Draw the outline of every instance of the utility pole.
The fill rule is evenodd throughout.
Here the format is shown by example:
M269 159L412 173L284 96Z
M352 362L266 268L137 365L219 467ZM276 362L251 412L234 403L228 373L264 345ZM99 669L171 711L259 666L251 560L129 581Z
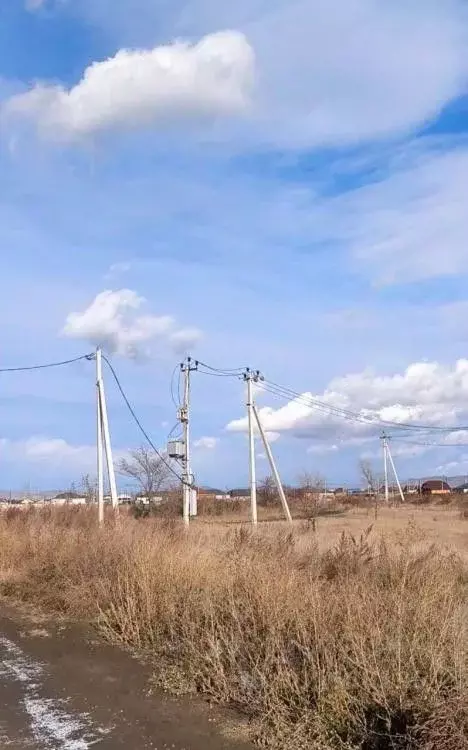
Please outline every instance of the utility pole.
M256 420L257 424L264 446L265 450L275 481L286 519L290 523L292 523L292 519L290 511L276 464L267 438L260 420L258 412L254 403L252 403L252 410Z
M183 503L183 515L184 523L188 526L190 521L190 517L197 517L197 497L195 488L193 486L194 479L191 468L190 433L190 374L198 369L198 363L193 361L190 356L188 357L181 365L181 371L184 376L184 395L183 404L179 412L179 419L183 428L183 448L184 454L182 459Z
M102 424L100 385L102 378L102 356L101 347L96 348L96 386L97 430L97 489L98 515L99 525L102 525L104 521L104 487L103 464Z
M405 501L405 498L396 469L390 449L388 442L387 443L387 452L393 471L399 492L402 503L406 502Z
M385 432L384 432L381 437L383 449L384 467L384 478L385 498L385 502L387 506L389 503L389 494L388 471L388 447L387 436Z
M249 452L249 475L250 487L251 509L251 523L255 528L258 522L257 507L256 463L255 458L254 414L253 407L253 395L252 382L258 382L260 375L258 371L251 371L248 367L243 377L247 387L247 392L246 403L248 420Z
M103 441L105 451L110 490L112 506L116 513L118 510L118 503L116 483L111 442L104 385L102 374L102 352L101 347L97 347L96 352L97 398L97 458L98 480L98 506L99 522L102 523L104 519L104 491L103 468Z
M391 452L389 442L389 437L384 431L381 438L383 446L384 462L385 484L385 500L387 505L389 501L388 469L388 462L390 462L398 489L400 497L403 503L405 502L405 498L396 469Z

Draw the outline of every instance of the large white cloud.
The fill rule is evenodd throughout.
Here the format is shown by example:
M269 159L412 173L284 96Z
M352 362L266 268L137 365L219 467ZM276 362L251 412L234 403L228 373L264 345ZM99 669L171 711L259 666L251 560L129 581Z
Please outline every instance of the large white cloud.
M335 0L240 0L232 4L215 0L174 0L170 4L148 0L78 0L76 11L114 35L115 42L120 45L133 44L142 39L151 39L155 31L166 40L182 34L190 38L222 28L234 28L244 32L255 50L259 84L257 100L261 134L272 140L312 145L344 143L401 133L418 126L434 116L453 98L465 90L467 68L466 46L468 25L465 0Z
M62 333L67 337L86 340L95 346L101 345L110 353L132 359L149 356L156 352L160 353L166 350L181 353L192 347L200 339L201 333L196 328L181 328L171 316L158 316L141 313L141 308L145 306L146 300L129 288L116 291L108 290L99 293L90 305L83 311L69 313Z
M60 85L42 84L10 104L25 114L32 114L47 131L73 137L113 126L132 127L176 117L238 113L248 104L255 77L255 110L259 136L275 142L311 145L352 143L364 139L379 138L407 132L432 118L466 89L468 66L466 55L468 24L464 0L346 0L271 0L242 0L230 4L212 0L175 0L170 4L146 0L77 0L72 10L105 27L106 36L115 31L115 42L123 48L112 59L89 66L79 84L69 90ZM161 45L151 50L133 49L135 45L148 44L157 36ZM167 43L182 36L188 39L202 38L200 44Z
M333 379L321 394L307 392L279 407L263 406L259 411L262 422L266 430L314 441L312 450L318 451L318 445L323 449L335 450L337 445L361 445L369 438L378 436L380 428L377 421L453 427L468 423L468 360L462 359L450 366L434 362L413 363L401 374L379 376L370 370ZM313 398L322 402L331 409L337 408L358 413L364 422L345 419L312 405ZM436 436L436 441L455 446L466 443L468 433L464 431L460 433L452 432ZM247 428L246 417L231 421L227 426L227 430L233 432L244 432ZM271 398L266 392L261 398Z
M39 83L25 93L13 96L3 108L7 114L29 117L36 121L41 131L48 135L73 139L113 128L132 129L137 127L170 122L177 120L213 118L241 113L248 107L254 79L255 64L253 51L244 35L234 31L225 31L205 36L196 45L181 41L149 50L135 49L122 49L112 58L91 64L84 72L81 81L69 90L58 84Z

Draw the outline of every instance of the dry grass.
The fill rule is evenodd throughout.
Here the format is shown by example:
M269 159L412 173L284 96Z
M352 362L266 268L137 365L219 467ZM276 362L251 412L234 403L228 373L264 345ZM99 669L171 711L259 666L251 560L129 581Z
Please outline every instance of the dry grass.
M125 520L100 532L94 528L94 518L81 509L71 512L5 514L0 519L0 580L3 593L76 616L95 619L110 639L153 655L158 683L174 690L192 690L237 707L252 717L260 741L271 747L322 750L458 750L468 748L468 650L466 577L463 560L453 553L422 542L414 523L405 530L408 519L394 527L387 542L372 534L340 536L336 523L351 524L352 531L362 528L366 516L320 520L317 533L298 523L293 532L267 524L253 537L245 527L227 528L198 525L188 535L177 525L167 522Z

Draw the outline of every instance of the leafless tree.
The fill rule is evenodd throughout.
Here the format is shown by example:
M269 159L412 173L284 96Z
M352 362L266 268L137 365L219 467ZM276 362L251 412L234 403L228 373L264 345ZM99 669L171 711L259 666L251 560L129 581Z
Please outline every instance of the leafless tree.
M172 475L166 462L159 457L153 450L144 446L142 446L130 452L130 459L120 459L117 467L119 473L134 480L138 484L143 495L150 499L154 497L156 493L168 487Z
M272 506L275 502L277 498L277 489L276 484L274 479L271 475L266 477L259 482L258 489L258 495L260 504L267 506Z
M97 481L95 478L91 478L89 474L85 474L87 475L83 475L80 481L80 490L83 497L85 497L88 504L92 503L96 497L96 493Z
M302 510L309 519L312 519L314 532L316 530L316 526L320 500L326 485L325 479L319 474L315 474L305 471L300 474L298 480L298 484L301 492L302 506Z
M368 492L374 499L374 512L375 518L377 518L378 512L378 482L371 462L365 459L361 460L359 465L362 476L366 484Z

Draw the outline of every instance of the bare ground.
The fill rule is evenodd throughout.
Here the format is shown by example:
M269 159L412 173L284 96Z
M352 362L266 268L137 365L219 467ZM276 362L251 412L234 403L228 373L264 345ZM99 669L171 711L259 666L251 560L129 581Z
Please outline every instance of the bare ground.
M102 642L93 631L74 624L38 618L5 604L0 603L0 747L12 750L87 750L92 747L108 750L116 748L167 750L246 750L251 747L245 739L245 729L235 716L194 700L173 698L150 690L151 668L138 662L129 655Z

